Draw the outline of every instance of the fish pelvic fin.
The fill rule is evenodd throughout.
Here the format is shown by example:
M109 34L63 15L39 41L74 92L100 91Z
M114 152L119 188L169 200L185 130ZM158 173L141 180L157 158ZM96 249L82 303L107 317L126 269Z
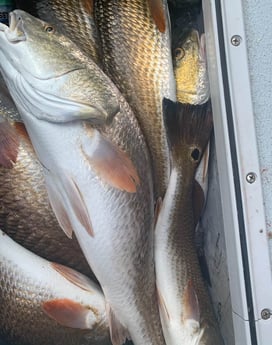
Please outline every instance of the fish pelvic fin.
M106 311L108 318L110 333L111 341L113 345L122 345L127 340L125 339L130 340L130 335L128 331L124 325L122 325L111 308L109 303L107 303L106 306Z
M172 154L172 164L180 164L186 160L189 160L196 169L201 159L209 140L213 126L211 105L210 101L200 105L183 104L179 102L174 102L165 98L163 101L164 119L170 150Z
M170 315L166 306L166 304L164 299L160 291L157 286L157 295L159 307L160 313L162 315L163 319L169 321L170 319Z
M86 291L93 293L94 291L93 289L91 280L82 274L66 266L56 263L52 262L50 264L53 269L60 274L67 280L78 287Z
M0 166L4 167L5 168L12 168L17 159L19 148L19 140L16 131L10 123L6 120L2 118L0 118Z
M53 319L58 323L63 326L71 328L80 329L89 329L88 320L88 316L91 310L86 306L67 298L61 299L55 299L47 301L42 303L42 309L46 315Z
M150 9L151 15L158 29L161 33L164 33L166 29L166 18L162 0L148 0L149 7Z
M200 328L200 312L199 303L196 291L193 284L192 280L189 280L184 292L183 299L184 310L182 318L182 323L191 328L195 330Z
M94 233L91 221L89 216L87 207L85 203L82 195L79 188L73 178L63 173L60 178L56 176L49 172L45 173L45 179L49 198L52 208L61 227L69 238L72 238L73 228L73 223L69 215L72 211L77 219L89 234L90 236L94 237Z
M45 175L45 178L48 196L49 198L50 204L57 219L60 226L68 238L71 239L72 237L73 232L73 228L67 211L66 212L66 207L62 199L62 196L59 190L59 189L52 179L52 176Z
M93 144L92 149L89 145L89 142L83 143L81 147L82 154L95 172L103 181L115 188L131 193L135 193L140 181L137 171L129 156L112 142L106 138L96 130L90 130L87 126L86 129L92 137Z

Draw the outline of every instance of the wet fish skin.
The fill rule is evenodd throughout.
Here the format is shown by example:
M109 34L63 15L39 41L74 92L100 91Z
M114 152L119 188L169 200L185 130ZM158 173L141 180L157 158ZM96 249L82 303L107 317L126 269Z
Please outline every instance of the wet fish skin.
M17 8L24 10L37 17L53 25L57 30L71 39L74 43L78 45L82 52L83 52L93 59L96 63L100 63L101 59L100 41L97 29L94 23L93 14L93 0L67 0L69 1L61 0L32 0L30 1L17 1Z
M164 195L169 177L169 154L163 121L162 106L162 101L165 96L175 101L176 95L172 63L167 3L165 0L154 1L144 0L109 0L95 0L94 4L95 12L95 20L100 34L103 53L103 68L123 94L132 108L139 122L146 139L151 154L156 198Z
M11 94L21 114L35 149L43 167L51 204L63 229L70 234L73 228L82 249L102 288L106 299L112 341L114 345L121 344L129 334L135 345L165 345L160 324L156 294L153 249L153 224L154 220L152 179L147 146L138 124L129 106L112 82L92 61L81 55L76 46L56 31L46 30L46 24L22 11L16 10L11 15L10 29L0 25L0 66ZM91 111L88 118L85 108L86 104L76 100L73 92L83 86L91 88L91 94L87 104ZM110 121L99 113L105 108L102 101L108 101L107 92L111 95L111 104L119 106L119 110L110 116ZM100 111L95 112L93 104L97 105L99 99ZM40 95L40 102L33 105L33 100ZM59 113L58 103L61 99L62 113ZM17 55L24 58L17 65ZM50 64L46 65L46 60L51 54ZM48 114L44 112L45 104ZM71 100L74 107L71 111Z
M72 270L67 271L78 278L78 282L70 280L54 268L53 264L35 255L19 245L8 237L4 232L0 231L0 302L1 306L0 321L0 334L5 340L14 345L34 345L39 344L44 345L55 344L76 345L91 344L110 345L108 325L106 317L104 296L97 286L85 277ZM70 309L70 319L65 319L65 306ZM76 284L82 279L82 287Z
M195 345L223 344L217 325L208 291L201 274L194 241L194 233L195 225L193 213L193 203L192 196L195 172L209 139L212 127L211 109L209 102L198 106L165 101L165 119L171 150L172 166L169 184L158 219L155 231L155 250L156 276L161 318L165 338L167 345L176 345L180 344Z
M199 34L197 30L193 29L184 37L184 35L181 36L183 40L174 42L173 53L174 59L174 69L177 91L177 100L182 103L197 104L202 104L208 101L210 94L208 75L205 53L205 39L203 33L199 39Z
M0 133L7 130L7 126L9 126L11 135L17 139L18 150L15 152L16 158L14 163L9 167L0 164L0 228L19 244L36 254L48 260L57 262L75 269L95 280L95 278L74 236L71 240L65 235L60 227L49 203L41 165L37 158L32 145L23 125L17 123L11 122L6 124L0 123ZM2 146L0 146L0 157L2 152ZM11 151L16 148L10 147Z

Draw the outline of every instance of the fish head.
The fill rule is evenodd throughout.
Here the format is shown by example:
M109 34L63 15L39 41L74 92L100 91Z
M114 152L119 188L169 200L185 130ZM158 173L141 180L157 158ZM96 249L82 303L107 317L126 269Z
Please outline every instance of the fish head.
M0 23L0 31L6 36L6 40L2 40L4 45L5 53L9 55L12 63L20 73L28 73L39 79L48 79L58 77L78 68L83 68L77 61L67 54L67 50L61 48L66 45L69 46L70 42L66 37L57 32L51 25L21 10L16 10L10 13L9 21L10 23L9 27Z
M115 90L109 80L93 62L83 54L75 44L67 37L58 32L53 26L21 10L14 10L10 15L10 22L9 26L0 23L0 68L10 92L19 110L23 107L28 113L37 114L44 120L55 122L65 122L77 120L89 120L95 125L102 125L106 122L109 123L120 108Z
M174 57L174 68L177 90L177 100L182 103L197 104L204 104L209 98L210 94L208 76L205 53L205 37L203 33L199 38L198 30L192 29L186 37L186 38L177 43L173 53Z

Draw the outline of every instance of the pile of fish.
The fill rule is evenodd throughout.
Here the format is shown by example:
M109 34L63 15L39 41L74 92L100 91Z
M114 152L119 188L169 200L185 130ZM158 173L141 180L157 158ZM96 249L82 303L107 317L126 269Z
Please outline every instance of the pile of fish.
M17 3L17 9L10 13L9 26L0 24L0 111L0 248L0 336L11 345L59 344L107 344L120 345L129 339L136 345L223 345L206 286L202 277L194 241L195 230L205 203L209 141L212 129L212 116L205 56L204 35L198 33L200 5L197 1L135 0L40 0Z

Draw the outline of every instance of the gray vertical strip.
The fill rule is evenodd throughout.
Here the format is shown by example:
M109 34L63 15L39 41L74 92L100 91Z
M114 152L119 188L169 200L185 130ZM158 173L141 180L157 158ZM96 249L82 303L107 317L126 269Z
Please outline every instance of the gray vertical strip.
M235 188L237 213L239 228L239 232L243 265L248 311L248 316L252 345L258 345L255 322L253 304L253 300L250 274L248 258L248 254L244 219L242 198L241 195L241 188L240 184L238 162L237 157L236 144L234 132L233 114L232 110L227 69L225 46L224 40L222 16L221 1L217 0L215 4L217 16L220 55L222 70L222 76L224 91L226 112L227 116L228 130L230 141L230 148L232 159L233 176Z

